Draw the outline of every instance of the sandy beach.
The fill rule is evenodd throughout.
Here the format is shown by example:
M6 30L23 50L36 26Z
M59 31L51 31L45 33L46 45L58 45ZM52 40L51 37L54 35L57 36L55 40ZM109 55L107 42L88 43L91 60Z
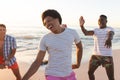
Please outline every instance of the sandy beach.
M87 70L88 72L88 62L81 64L80 68L78 69L73 70L75 71L77 80L89 80L88 77ZM120 68L120 61L119 63L120 59L120 55L119 52L120 54L120 49L116 49L118 50L113 50L113 56L114 62L115 76L115 80L120 80L120 71L119 66ZM15 80L15 78L11 70L9 69L2 69L4 70L0 70L0 80ZM100 66L96 71L95 74L96 80L108 80L105 70L105 69ZM41 69L41 68L28 80L45 80L44 73L44 69ZM18 60L18 63L20 68L20 72L22 76L24 75L30 66L30 64L25 63Z

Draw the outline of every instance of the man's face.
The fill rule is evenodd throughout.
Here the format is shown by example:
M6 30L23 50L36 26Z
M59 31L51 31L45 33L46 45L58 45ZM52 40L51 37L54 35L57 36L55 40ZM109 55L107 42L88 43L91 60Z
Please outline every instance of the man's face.
M5 27L1 27L0 25L0 36L5 36L6 32L6 28Z
M43 23L46 28L53 32L54 32L58 29L57 28L60 24L58 19L56 17L56 19L52 17L48 16L44 19Z
M101 17L100 17L98 21L98 26L99 24L100 28L102 28L106 27L107 20L105 19L107 18Z

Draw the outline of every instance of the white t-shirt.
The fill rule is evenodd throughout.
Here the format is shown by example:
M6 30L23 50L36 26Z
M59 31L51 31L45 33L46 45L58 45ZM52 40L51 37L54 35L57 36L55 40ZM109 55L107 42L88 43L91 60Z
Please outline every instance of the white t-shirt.
M72 71L72 66L71 68L72 62L71 56L72 54L72 46L74 41L76 45L79 41L80 43L80 38L78 34L75 30L67 28L65 28L64 32L63 32L59 34L55 34L51 32L41 38L39 49L44 51L48 51L49 56L48 59L48 64L45 70L45 75L50 75L55 76L62 77L70 75L70 74Z
M110 31L113 31L114 32L113 28L109 27L107 27L102 29L98 28L94 29L94 36L93 34L94 40L94 53L92 54L97 55L108 56L112 56L112 49L111 48L107 48L107 47L103 45L105 45L105 41L106 41L108 35L106 34Z

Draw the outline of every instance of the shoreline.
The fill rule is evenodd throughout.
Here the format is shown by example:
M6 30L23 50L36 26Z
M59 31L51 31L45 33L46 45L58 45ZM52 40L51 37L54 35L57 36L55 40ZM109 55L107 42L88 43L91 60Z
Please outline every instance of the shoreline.
M77 80L89 80L88 77L87 70L88 72L88 61L86 62L81 64L80 68L74 70L74 71L76 74L76 76ZM118 53L120 53L120 49L114 49L113 52L114 67L115 79L116 80L120 80L120 75L119 77L120 71L120 70L118 70L120 66L120 62L119 64L120 58L119 59L120 54ZM0 80L11 80L9 79L15 80L15 78L11 70L9 69L2 69L4 70L0 70ZM100 68L99 66L95 73L96 80L108 80L106 73L104 68L100 66ZM39 69L29 80L45 80L44 69L44 65L42 68L42 65ZM25 62L21 61L18 59L17 61L18 63L21 75L22 76L24 75L29 68L31 64L29 64Z

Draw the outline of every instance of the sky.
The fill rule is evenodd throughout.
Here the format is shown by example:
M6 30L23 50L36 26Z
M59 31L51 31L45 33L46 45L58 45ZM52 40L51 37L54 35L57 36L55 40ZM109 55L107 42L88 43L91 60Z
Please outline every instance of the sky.
M98 21L99 15L104 14L108 17L108 21L107 25L116 27L120 27L120 0L0 0L0 23L2 23L6 25L7 26L39 26L43 26L41 19L41 16L42 12L48 9L54 9L58 11L61 15L62 19L62 23L67 24L69 26L79 26L79 17L82 16L84 17L85 21L85 26L98 26Z

